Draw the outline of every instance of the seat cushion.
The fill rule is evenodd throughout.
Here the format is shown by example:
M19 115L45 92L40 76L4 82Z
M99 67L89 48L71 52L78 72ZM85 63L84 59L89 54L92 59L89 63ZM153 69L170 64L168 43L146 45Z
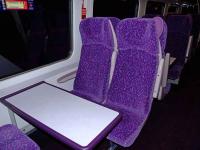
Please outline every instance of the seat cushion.
M183 65L176 64L174 65L171 67L170 66L168 78L172 80L175 80L179 78L181 74L183 67Z
M121 108L114 107L110 105L109 107L121 113L122 115L122 119L120 123L115 127L107 137L110 140L124 147L128 147L132 145L133 144L135 140L138 136L143 126L144 122L146 119L146 115L142 115L138 113L131 112Z
M40 149L35 142L34 142L28 137L24 134L16 127L12 125L6 125L1 127L0 128L0 150L38 150Z

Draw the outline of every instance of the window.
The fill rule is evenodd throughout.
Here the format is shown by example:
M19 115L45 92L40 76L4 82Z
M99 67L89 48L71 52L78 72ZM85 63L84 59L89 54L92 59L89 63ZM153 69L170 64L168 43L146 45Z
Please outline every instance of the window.
M129 17L133 17L137 16L138 8L138 0L94 0L94 6L93 10L94 14L93 15L94 17L98 16L107 17L116 17L120 19L129 18Z
M61 0L57 1L41 0L35 0L34 5L34 10L0 10L0 34L1 38L0 45L0 79L13 75L17 73L25 71L64 59L70 56L72 47L72 0ZM1 5L0 9L3 7Z
M198 6L196 5L184 3L180 6L182 7L182 14L195 14L196 13L197 15L198 11Z
M178 5L172 4L168 7L168 13L171 14L175 14L176 13L178 9Z
M151 14L162 15L164 11L165 3L159 2L150 1L147 3L146 14Z

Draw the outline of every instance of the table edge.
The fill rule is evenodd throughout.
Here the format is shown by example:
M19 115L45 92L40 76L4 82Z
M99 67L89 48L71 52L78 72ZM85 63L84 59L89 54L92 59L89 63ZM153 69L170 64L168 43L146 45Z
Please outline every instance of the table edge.
M10 109L18 115L24 119L28 122L41 129L42 130L44 130L48 134L52 136L63 143L73 148L82 150L83 149L85 150L94 148L99 142L109 134L109 130L110 131L118 124L122 117L121 113L120 113L117 111L98 103L94 102L90 100L84 99L90 102L92 102L99 105L112 110L118 112L118 114L112 122L103 129L101 133L100 133L86 146L82 146L68 138L57 132L49 127L38 120L37 120L31 116L19 109L7 101L5 100L7 99L14 96L19 94L30 89L40 85L42 84L46 84L61 90L69 93L76 96L78 96L72 93L71 93L68 91L51 84L44 81L43 81L32 85L20 90L13 93L0 98L0 102Z

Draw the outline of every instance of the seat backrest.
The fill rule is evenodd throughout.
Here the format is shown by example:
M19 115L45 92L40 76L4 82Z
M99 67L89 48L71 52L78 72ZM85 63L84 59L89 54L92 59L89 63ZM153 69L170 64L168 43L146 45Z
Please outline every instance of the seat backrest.
M160 43L159 42L160 46L160 49L158 51L159 55L165 56L163 55L165 55L165 51L164 50L166 45L167 31L167 26L164 20L160 17L155 17L153 18L138 18L136 19L149 20L154 20L155 24L156 32L156 34L158 38Z
M149 20L145 19L125 19L120 22L117 27L116 32L118 43L119 52L118 55L112 82L109 89L106 104L115 106L123 108L130 111L135 111L142 115L143 114L147 114L150 110L153 95L154 83L156 79L157 70L158 66L158 41L155 28L155 24L154 20L150 19Z
M120 19L115 17L108 17L110 20L114 29L116 29L117 24L120 22Z
M184 64L189 38L192 27L192 20L191 16L187 15L171 15L169 16L168 16L166 21L168 28L168 32L167 43L166 47L165 52L169 52L171 56L176 58L176 63L180 64Z
M153 18L155 21L155 23L157 31L157 35L160 41L161 51L163 57L165 54L166 41L167 37L167 25L164 20L160 17L155 17Z
M110 24L110 22L108 18L104 18L98 17L96 18L88 18L84 20L80 23L80 31L82 39L82 44L81 55L78 69L74 84L74 91L82 95L84 95L88 97L97 102L99 102L103 101L108 89L110 69L111 63L111 58L113 50L114 43L113 40L112 30Z
M161 17L163 19L165 19L165 16L157 14L146 14L141 18L148 18Z

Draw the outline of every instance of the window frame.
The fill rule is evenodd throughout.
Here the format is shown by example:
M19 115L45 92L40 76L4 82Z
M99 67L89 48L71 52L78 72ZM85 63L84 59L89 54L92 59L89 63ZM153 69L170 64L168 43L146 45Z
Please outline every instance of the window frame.
M158 15L163 15L165 10L165 6L166 4L164 2L160 1L147 1L146 5L145 14L152 14L152 13L147 13L148 4L151 3L157 3L161 5L163 5L161 13L159 14L156 13ZM153 15L154 14L155 14L154 12Z
M32 71L39 70L48 66L52 66L58 63L65 61L70 58L73 52L73 46L74 48L73 43L73 0L69 0L69 10L70 14L69 17L70 15L69 22L70 20L69 26L70 30L69 28L70 32L69 37L70 37L70 41L69 44L70 42L69 56L63 59L62 59L48 63L34 68L32 68L28 70L23 71L18 73L12 74L2 78L0 78L0 82L14 77L28 73Z
M79 60L80 56L80 52L82 44L80 35L79 30L79 24L81 20L81 8L82 4L81 1L75 1L71 0L71 16L72 14L71 21L71 39L72 37L71 43L72 41L71 50L71 56L63 60L62 60L36 68L8 77L0 80L0 97L2 97L23 88L44 80L46 79L62 72L68 71L77 67L78 65ZM91 15L91 10L88 10L88 15L92 16Z

